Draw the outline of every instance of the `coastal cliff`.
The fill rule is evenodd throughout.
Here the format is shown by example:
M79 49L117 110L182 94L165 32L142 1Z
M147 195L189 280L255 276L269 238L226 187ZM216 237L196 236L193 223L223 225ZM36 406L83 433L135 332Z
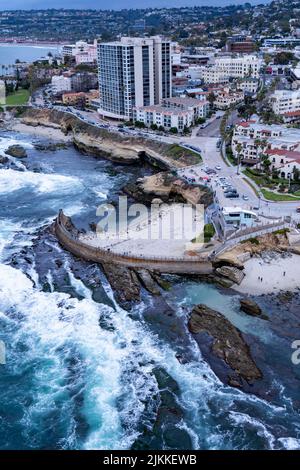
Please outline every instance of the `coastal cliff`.
M126 164L133 164L142 159L146 159L152 164L157 166L162 169L178 168L201 162L201 157L192 151L181 147L175 144L168 144L141 137L124 135L119 132L112 132L87 123L68 113L51 109L41 109L27 108L20 118L23 124L31 126L42 126L57 129L64 133L72 136L74 145L80 150L84 152L108 159L115 162Z

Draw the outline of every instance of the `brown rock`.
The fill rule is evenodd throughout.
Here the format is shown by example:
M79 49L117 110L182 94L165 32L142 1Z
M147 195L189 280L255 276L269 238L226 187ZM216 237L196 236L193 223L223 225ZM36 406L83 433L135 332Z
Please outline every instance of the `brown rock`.
M251 355L250 350L240 331L233 325L220 313L202 304L194 307L188 323L189 330L194 334L198 334L204 332L208 333L213 339L212 352L218 357L223 360L234 370L238 377L242 378L251 383L256 380L262 378L262 374L256 365Z
M154 295L160 295L160 291L156 283L152 277L149 271L145 269L136 269L135 271L140 281L147 291Z
M5 152L6 154L16 158L25 158L27 157L27 153L25 149L20 145L11 145Z
M133 304L140 300L140 285L139 281L135 272L124 266L119 265L112 263L101 263L106 276L115 294L117 302L126 310L130 310Z
M240 300L240 309L247 314L251 316L263 318L261 319L268 319L268 317L262 313L262 311L258 304L254 301L250 299L246 298L244 298Z
M224 277L230 280L234 283L236 284L240 284L244 278L245 276L244 272L241 270L235 267L227 266L223 266L221 267L216 269L217 274L222 277Z

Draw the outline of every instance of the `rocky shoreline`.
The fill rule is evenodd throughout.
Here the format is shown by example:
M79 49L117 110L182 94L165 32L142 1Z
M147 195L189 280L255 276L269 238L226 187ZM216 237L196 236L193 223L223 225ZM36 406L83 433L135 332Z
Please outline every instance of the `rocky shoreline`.
M158 329L160 334L172 337L178 344L178 361L189 361L186 348L187 340L185 330L188 319L179 319L164 298L164 290L169 288L164 276L151 270L126 268L104 263L102 268L69 255L71 271L91 289L93 298L99 301L104 298L107 303L112 302L105 293L101 283L101 275L105 275L114 291L116 300L120 306L131 312L138 306L145 295L149 295L153 299L154 307L145 313L145 319L156 319L157 324L151 326ZM199 311L199 306L187 314L197 318L196 322L190 320L189 325L203 355L223 382L251 393L266 394L265 373L262 366L261 347L253 338L247 338L219 312L210 313L207 307ZM219 256L214 264L215 270L214 275L197 277L200 281L213 282L223 287L232 287L243 270L245 261L248 257L261 256L267 250L274 250L278 252L297 251L296 247L290 247L287 233L279 233L258 238L259 244L248 242ZM134 185L128 185L123 189L134 198L149 203L156 198L163 200L199 201L205 205L210 205L211 195L207 188L196 188L184 183L168 172L164 172L149 178L143 178ZM47 229L38 233L32 248L24 248L19 256L14 256L11 260L12 266L21 267L23 263L30 267L34 261L38 267L41 285L45 291L51 289L47 276L50 261L56 276L54 283L56 288L75 295L74 290L65 279L66 273L63 260L47 243L49 239L54 246L58 243L51 232ZM242 311L248 310L249 318L254 321L266 320L265 310L248 298L242 302ZM291 323L291 328L299 319L296 312ZM291 301L282 299L286 306ZM276 297L276 302L281 302L280 297ZM163 331L159 331L162 324L164 325ZM278 323L276 328L282 333ZM291 329L287 333L291 338Z
M81 152L107 159L114 162L122 164L134 164L144 159L161 169L176 168L201 162L200 156L189 150L174 144L169 144L136 136L126 136L116 132L112 132L103 128L99 128L84 122L71 114L56 110L46 109L37 109L27 108L19 118L21 123L27 126L38 127L42 126L46 128L60 130L65 136L69 135L73 143Z

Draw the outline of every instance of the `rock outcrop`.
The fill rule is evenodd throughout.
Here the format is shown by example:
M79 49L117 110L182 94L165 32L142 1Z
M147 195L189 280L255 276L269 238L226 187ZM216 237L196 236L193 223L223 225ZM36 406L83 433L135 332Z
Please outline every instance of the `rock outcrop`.
M250 350L240 331L226 319L223 315L218 312L213 310L203 304L194 307L188 323L189 330L196 336L196 340L201 344L200 336L204 333L208 334L212 339L211 349L214 355L225 362L232 370L227 376L229 383L242 384L241 379L246 380L247 383L250 384L257 380L262 378L262 374L256 365L251 355Z
M241 270L235 267L226 266L222 266L222 267L216 269L216 272L219 276L224 277L228 279L234 283L239 285L245 277L245 273Z
M25 149L20 145L16 144L17 145L11 145L5 152L6 154L16 158L25 158L27 157L27 153Z
M251 316L263 318L261 319L268 319L268 317L262 313L262 311L258 304L254 301L250 299L246 298L244 298L240 300L240 309L247 314Z
M102 263L103 270L115 294L116 300L125 310L130 310L134 303L140 301L140 283L135 272L130 269L129 268L112 263Z
M136 269L135 271L141 283L145 288L148 292L154 295L160 295L160 291L158 287L156 282L149 271L145 269Z
M153 200L158 199L163 202L185 202L193 204L204 204L205 207L209 206L213 201L213 196L211 191L205 186L195 186L188 183L169 172L161 172L154 175L139 179L135 184L128 184L123 189L124 191L135 199L141 202L151 204Z

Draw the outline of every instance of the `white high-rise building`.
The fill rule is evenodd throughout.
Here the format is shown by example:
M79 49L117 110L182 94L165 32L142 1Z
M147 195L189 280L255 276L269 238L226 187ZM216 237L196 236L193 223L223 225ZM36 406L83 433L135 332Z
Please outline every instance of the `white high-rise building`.
M104 116L119 119L130 120L133 116L133 107L138 106L147 106L160 103L162 99L171 97L171 59L170 42L159 37L143 38L133 38L123 37L119 42L98 43L98 57L100 104L99 113Z

